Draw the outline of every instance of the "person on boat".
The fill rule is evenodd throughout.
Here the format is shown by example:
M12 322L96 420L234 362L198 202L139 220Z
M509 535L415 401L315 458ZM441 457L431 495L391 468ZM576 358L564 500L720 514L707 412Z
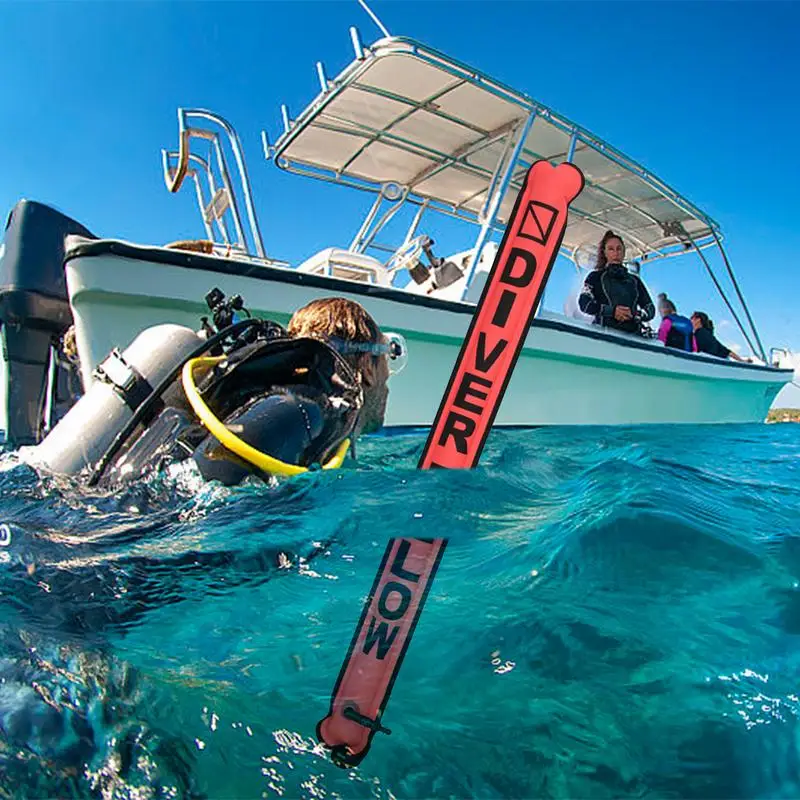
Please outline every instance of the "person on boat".
M659 296L659 309L662 319L658 332L658 338L666 346L693 353L697 349L694 337L694 326L690 319L678 314L674 303L662 292Z
M715 337L713 322L705 312L695 311L690 318L694 329L694 338L696 345L696 352L705 353L724 359L730 358L743 363L751 363L749 358L742 357L724 345Z
M641 324L651 321L655 315L655 307L647 290L640 278L627 270L623 264L625 253L624 242L620 236L609 230L604 235L599 244L595 269L586 278L579 300L579 307L584 313L592 315L594 323L630 333L641 333Z

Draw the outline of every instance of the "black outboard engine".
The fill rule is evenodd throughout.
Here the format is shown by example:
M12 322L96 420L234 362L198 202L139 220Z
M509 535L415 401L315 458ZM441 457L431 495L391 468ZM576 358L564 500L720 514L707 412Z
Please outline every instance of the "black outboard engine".
M75 221L48 206L23 199L11 210L0 247L0 320L5 368L5 393L6 441L14 447L36 444L43 438L48 387L64 386L68 362L57 353L61 338L72 322L63 265L65 237L72 234L92 239L98 238ZM53 388L52 402L58 392Z

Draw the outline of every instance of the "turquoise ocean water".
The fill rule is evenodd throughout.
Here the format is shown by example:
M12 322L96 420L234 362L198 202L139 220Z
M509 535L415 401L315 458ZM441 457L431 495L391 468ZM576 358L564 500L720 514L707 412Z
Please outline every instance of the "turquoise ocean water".
M155 477L121 494L91 493L39 477L10 453L0 463L0 648L0 797L154 798L169 797L445 798L800 797L800 426L743 426L553 429L492 433L477 470L416 471L424 434L362 441L357 466L298 478L276 487L203 485L189 469ZM337 769L315 739L315 725L327 712L330 694L389 536L446 536L450 542L383 719L392 736L376 735L371 752L356 770Z

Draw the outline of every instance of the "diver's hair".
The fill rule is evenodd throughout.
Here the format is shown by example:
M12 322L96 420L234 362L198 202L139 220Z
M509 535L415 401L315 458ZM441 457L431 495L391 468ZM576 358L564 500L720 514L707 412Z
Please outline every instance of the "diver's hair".
M63 351L66 357L71 360L77 359L78 355L75 328L73 323L65 332L63 338Z
M334 337L350 342L377 343L382 339L380 328L370 314L357 302L341 297L316 299L294 313L287 327L288 334L293 337L307 337L323 339ZM344 356L345 360L356 369L360 368L365 358L369 358L369 354L349 354Z
M675 304L668 298L666 293L659 293L658 298L659 302L659 306L667 309L668 313L678 313Z
M697 317L700 321L702 327L708 329L712 334L714 331L714 327L713 322L705 312L694 311L692 315L693 317Z
M621 236L615 233L611 230L607 230L600 241L597 255L595 268L599 270L605 269L607 265L607 260L605 254L605 247L608 241L612 239L617 239L624 245L624 241Z

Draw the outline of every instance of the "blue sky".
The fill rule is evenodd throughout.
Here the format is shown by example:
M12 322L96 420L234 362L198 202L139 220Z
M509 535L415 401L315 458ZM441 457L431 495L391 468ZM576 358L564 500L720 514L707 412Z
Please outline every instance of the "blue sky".
M177 107L206 107L232 121L244 146L263 235L269 253L296 263L325 246L348 244L370 202L367 196L281 173L261 156L260 131L266 129L273 140L281 133L280 104L297 113L319 90L314 64L321 59L332 77L351 60L348 26L356 25L367 43L381 35L355 0L323 2L171 3L122 2L90 3L70 1L0 3L0 212L4 215L22 196L52 204L99 235L157 244L204 234L192 191L170 196L161 177L160 148L177 146ZM797 299L800 294L799 166L793 158L793 142L800 127L800 4L787 2L482 2L375 0L370 4L393 34L411 36L518 88L595 132L668 182L722 224L730 257L766 347L783 345L800 352ZM743 343L698 261L689 257L651 266L644 276L654 293L665 289L684 312L705 307L716 321L720 338L735 346ZM548 305L559 308L571 274L561 267L548 294ZM295 220L314 208L315 228L298 237ZM779 405L800 406L800 390L788 389L779 397Z

